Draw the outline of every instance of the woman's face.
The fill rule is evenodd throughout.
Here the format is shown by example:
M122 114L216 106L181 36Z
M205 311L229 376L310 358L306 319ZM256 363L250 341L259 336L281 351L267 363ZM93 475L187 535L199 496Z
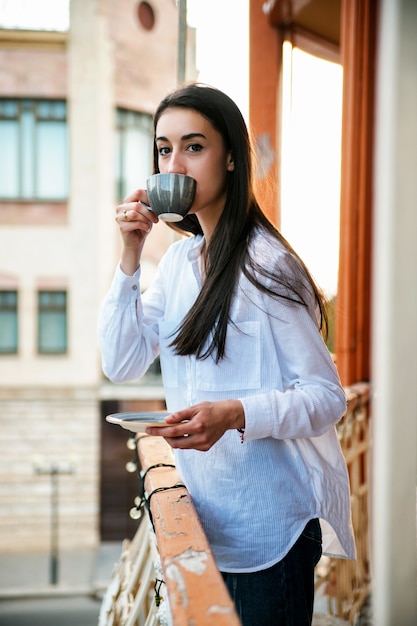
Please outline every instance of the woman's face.
M226 196L226 181L227 173L233 170L234 166L231 153L226 151L222 136L211 124L208 120L195 110L176 107L166 109L157 122L155 139L158 153L158 165L161 173L179 173L189 175L197 181L195 201L190 212L197 214L204 231L204 222L216 224L224 207Z

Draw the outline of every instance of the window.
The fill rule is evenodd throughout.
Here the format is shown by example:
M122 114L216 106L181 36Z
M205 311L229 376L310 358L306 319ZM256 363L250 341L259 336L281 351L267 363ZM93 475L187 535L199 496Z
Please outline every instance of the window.
M37 200L62 200L67 198L68 190L68 163L66 102L56 100L30 100L0 99L0 170L2 174L0 178L0 199Z
M38 352L41 354L53 354L66 353L67 349L67 293L64 291L38 291Z
M336 295L338 279L340 199L342 88L343 71L341 65L308 53L286 41L283 46L282 154L281 159L281 232L300 255L329 299Z
M0 354L16 354L18 345L17 312L17 291L1 291L0 292Z
M152 173L152 166L153 130L152 116L122 109L117 109L117 140L116 163L116 197L120 200L137 188L144 186L146 178Z

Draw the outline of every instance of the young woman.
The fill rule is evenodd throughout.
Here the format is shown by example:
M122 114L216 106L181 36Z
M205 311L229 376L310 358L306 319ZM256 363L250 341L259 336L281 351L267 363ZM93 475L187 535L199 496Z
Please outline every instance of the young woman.
M123 242L120 263L100 314L100 335L104 373L115 382L141 377L159 354L168 409L171 413L164 428L147 429L150 435L162 435L174 450L178 470L191 495L215 557L244 626L311 625L314 594L314 567L323 552L353 559L355 551L350 522L349 486L346 468L334 427L345 411L345 395L320 331L326 326L325 303L304 264L263 213L253 193L251 149L247 129L239 110L230 98L212 87L190 84L165 97L155 114L154 172L174 172L187 174L197 180L196 198L190 213L179 225L189 236L173 244L162 259L154 282L142 296L140 290L140 259L145 240L158 218L146 209L147 193L143 188L134 192L115 211Z

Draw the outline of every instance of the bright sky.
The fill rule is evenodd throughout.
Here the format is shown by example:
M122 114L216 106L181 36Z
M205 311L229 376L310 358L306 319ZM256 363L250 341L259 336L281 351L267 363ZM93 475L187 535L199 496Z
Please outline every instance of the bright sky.
M197 67L200 73L199 80L216 87L227 93L238 105L246 119L248 119L248 78L249 44L248 40L249 24L249 7L248 0L188 0L187 5L189 24L197 28Z
M282 205L281 231L301 256L322 288L330 295L336 293L339 232L340 138L341 91L342 71L340 66L316 59L296 50L292 57L292 69L289 73L290 79L284 86L283 162L281 195ZM198 79L221 89L233 98L240 108L245 118L248 119L248 0L187 0L188 23L197 29L197 67L200 73ZM0 26L11 27L67 30L69 22L69 0L0 0ZM286 62L289 69L287 54Z
M67 30L69 22L69 0L0 0L0 25L7 28L23 28L47 30Z

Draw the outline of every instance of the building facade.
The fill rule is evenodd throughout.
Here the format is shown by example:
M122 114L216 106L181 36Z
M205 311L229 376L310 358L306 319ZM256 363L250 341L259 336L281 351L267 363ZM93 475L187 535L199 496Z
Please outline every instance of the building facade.
M52 481L58 476L58 509L59 543L63 549L96 545L99 540L129 536L129 529L118 523L127 516L131 501L120 511L120 497L131 498L125 470L121 467L120 482L108 469L120 463L120 445L125 449L126 432L121 440L115 428L105 423L106 411L140 407L159 408L164 403L157 373L138 385L113 386L103 377L96 333L98 309L111 280L119 255L119 234L113 218L115 206L130 190L142 184L151 171L152 114L159 100L177 84L178 9L174 0L87 0L71 0L69 32L0 30L0 418L2 435L0 441L0 551L44 550L50 546ZM145 280L152 272L163 251L175 235L163 223L151 233L154 240L144 264ZM188 59L193 59L194 32L187 29ZM187 76L195 78L195 67L189 62Z

